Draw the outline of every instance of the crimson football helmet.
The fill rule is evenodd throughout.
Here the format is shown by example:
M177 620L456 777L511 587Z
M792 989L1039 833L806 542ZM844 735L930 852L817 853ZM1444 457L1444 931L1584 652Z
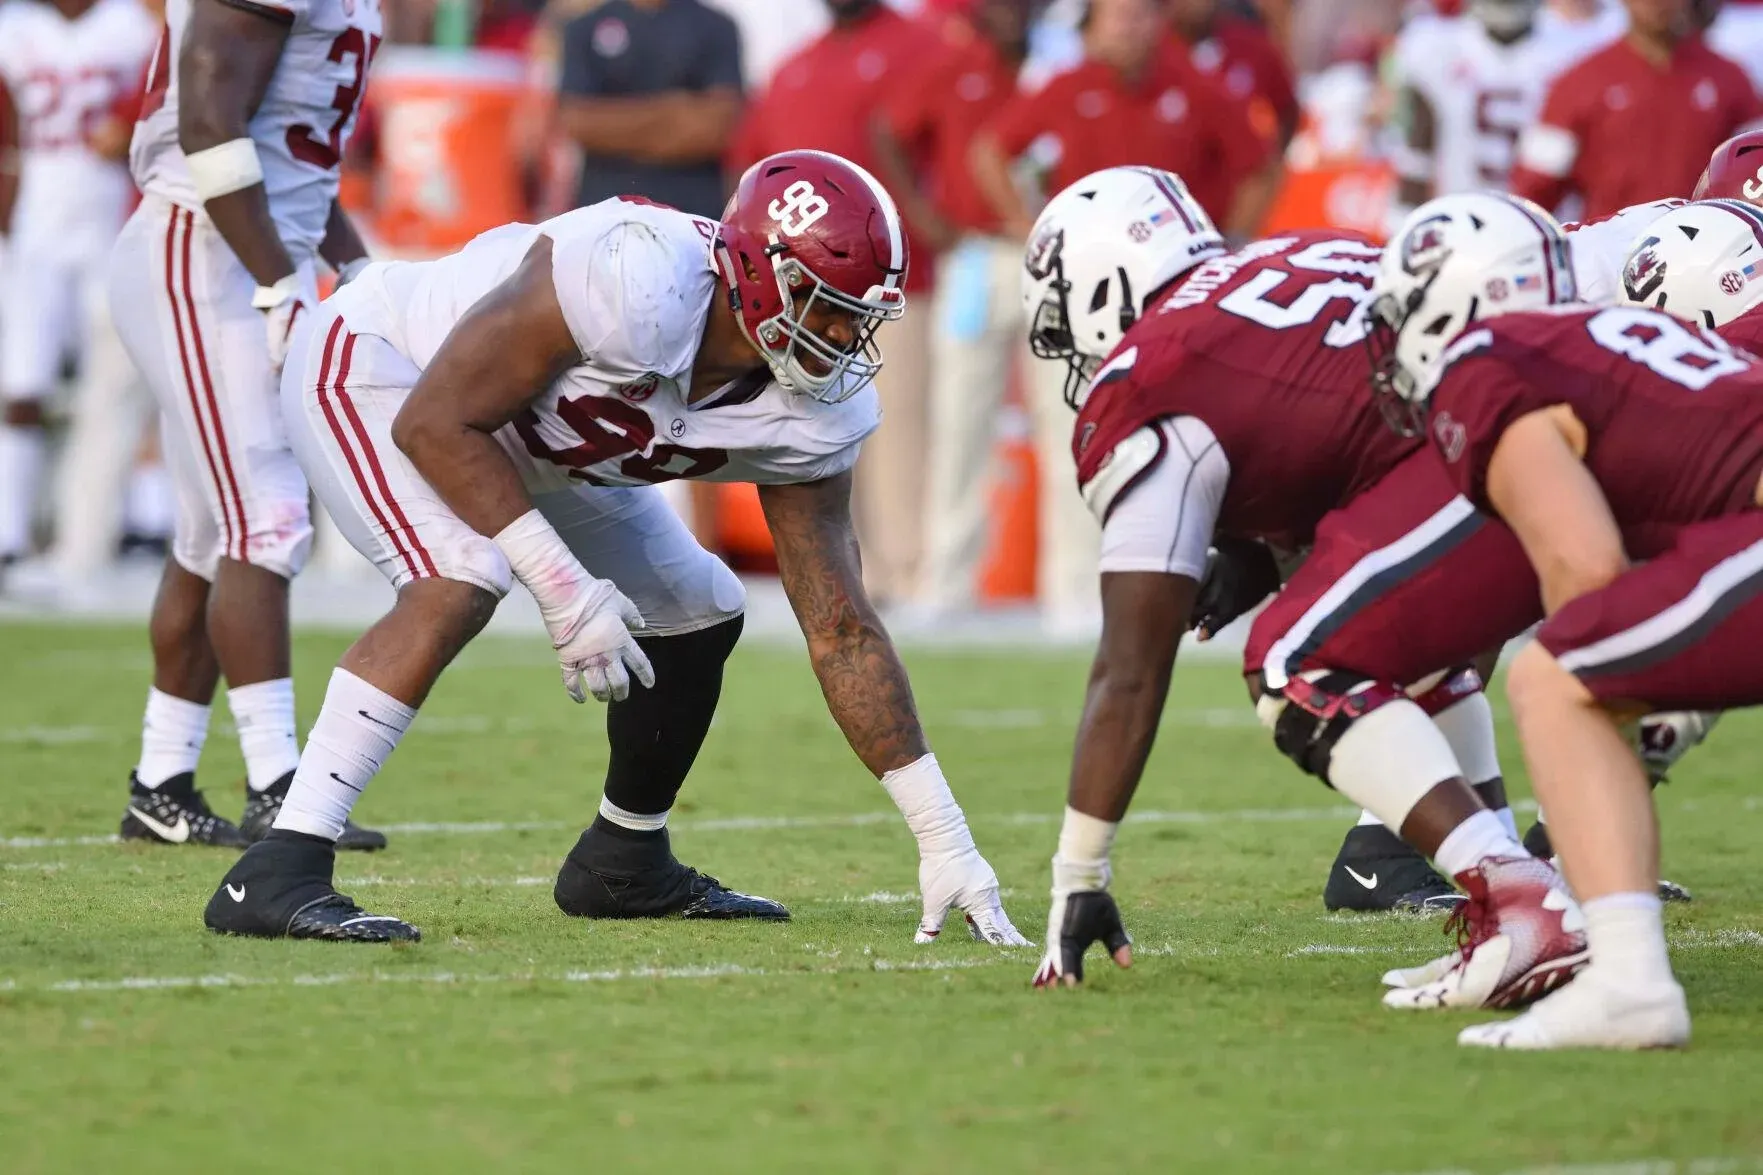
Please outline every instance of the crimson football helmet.
M1733 136L1716 148L1693 190L1692 199L1698 201L1706 199L1740 199L1763 207L1763 130L1750 130Z
M713 254L744 334L765 359L780 386L823 402L846 400L873 379L883 360L874 338L879 323L899 318L904 311L908 250L901 218L889 193L868 171L837 155L808 149L773 154L746 170L724 212ZM843 347L805 325L824 306L852 316L853 336Z

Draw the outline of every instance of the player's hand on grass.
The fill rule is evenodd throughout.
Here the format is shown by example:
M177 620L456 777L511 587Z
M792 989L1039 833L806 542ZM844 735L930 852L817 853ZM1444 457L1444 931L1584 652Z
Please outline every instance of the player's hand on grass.
M969 838L964 848L948 853L921 853L919 875L920 891L923 896L923 917L913 940L918 944L932 942L938 937L949 914L957 909L964 914L968 930L974 939L998 946L1034 946L1016 929L1002 906L996 873Z
M1221 535L1215 538L1214 547L1198 587L1192 614L1191 626L1200 640L1210 639L1233 621L1254 608L1281 586L1279 568L1271 550L1260 542Z
M1084 978L1083 959L1090 946L1099 942L1121 969L1132 966L1131 940L1107 886L1112 877L1108 862L1069 863L1056 856L1053 863L1054 873L1053 901L1049 913L1045 953L1032 982L1036 988L1079 985Z
M576 597L555 615L541 607L545 622L556 649L566 690L574 702L583 703L588 693L600 702L621 701L628 696L633 675L645 688L654 686L655 676L650 662L632 634L645 626L636 605L606 580L594 580L586 593Z

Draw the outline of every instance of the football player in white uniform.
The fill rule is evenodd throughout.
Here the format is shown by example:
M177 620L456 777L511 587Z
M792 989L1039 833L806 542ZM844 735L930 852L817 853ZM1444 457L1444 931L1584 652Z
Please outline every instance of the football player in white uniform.
M608 200L538 225L505 225L438 262L374 264L299 326L281 392L295 452L341 531L398 589L394 609L353 645L337 668L274 830L233 866L206 909L210 929L243 935L381 941L419 937L401 919L367 914L333 889L334 842L357 797L393 751L434 682L518 579L537 600L572 698L606 700L610 761L598 815L561 864L554 899L567 915L597 917L788 918L779 903L733 892L674 857L666 820L716 711L723 667L740 634L745 594L734 574L695 541L652 483L687 478L757 483L787 590L830 712L863 764L881 781L920 843L921 942L936 938L950 909L962 910L975 937L1003 946L1024 944L1000 904L996 874L979 852L920 726L906 673L864 590L849 509L852 470L862 441L878 424L876 327L902 314L908 254L894 202L870 174L834 155L800 150L762 159L744 175L719 224L632 198Z
M1419 15L1406 25L1396 42L1393 59L1400 139L1393 154L1399 183L1388 223L1398 225L1413 207L1438 195L1506 188L1520 131L1536 117L1549 84L1555 76L1620 33L1622 25L1603 19L1571 24L1546 9L1540 0L1470 0L1463 14L1450 17Z
M144 198L118 239L111 268L111 298L116 327L164 412L164 447L179 497L175 536L150 623L155 669L122 836L146 840L241 845L266 832L288 788L298 757L288 635L288 586L311 546L306 482L288 445L276 385L292 326L315 306L315 252L347 279L365 264L365 250L336 203L339 157L352 126L382 26L378 0L172 0L131 149L131 169ZM193 784L214 689L223 674L246 765L250 793L240 828L214 815ZM382 847L380 834L351 828L346 847Z
M14 115L17 156L9 162L18 179L15 189L0 178L0 237L7 240L10 261L0 265L0 394L0 562L10 562L28 553L30 524L44 465L43 404L58 383L65 358L77 352L80 362L79 414L98 413L100 427L81 438L88 451L75 458L99 474L78 484L89 505L117 516L130 456L138 442L138 411L131 402L134 374L110 326L103 281L108 254L128 212L132 187L126 170L99 139L120 100L137 89L158 28L137 0L22 0L0 5L0 81Z

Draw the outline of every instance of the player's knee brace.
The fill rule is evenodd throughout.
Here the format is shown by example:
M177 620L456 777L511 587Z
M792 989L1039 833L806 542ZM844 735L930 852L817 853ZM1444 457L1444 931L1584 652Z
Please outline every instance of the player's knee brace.
M1263 691L1256 704L1258 716L1272 730L1276 747L1306 772L1328 782L1330 762L1336 745L1352 726L1368 714L1392 702L1408 700L1406 694L1398 687L1344 671L1320 670L1307 672L1290 680L1282 691Z

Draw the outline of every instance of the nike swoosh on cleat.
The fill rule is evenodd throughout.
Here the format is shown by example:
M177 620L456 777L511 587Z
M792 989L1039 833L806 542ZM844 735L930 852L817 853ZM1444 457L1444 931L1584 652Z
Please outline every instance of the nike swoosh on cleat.
M393 916L380 916L366 915L345 920L337 925L345 927L368 922L400 922L401 920Z
M1378 883L1378 876L1376 871L1368 878L1358 873L1349 865L1342 866L1356 882L1368 890L1375 889Z
M165 841L172 843L186 843L189 839L191 830L187 819L180 814L175 824L169 826L158 821L130 804L128 811L143 824Z
M224 888L230 898L236 903L242 903L245 897L246 891L244 887L227 884Z

